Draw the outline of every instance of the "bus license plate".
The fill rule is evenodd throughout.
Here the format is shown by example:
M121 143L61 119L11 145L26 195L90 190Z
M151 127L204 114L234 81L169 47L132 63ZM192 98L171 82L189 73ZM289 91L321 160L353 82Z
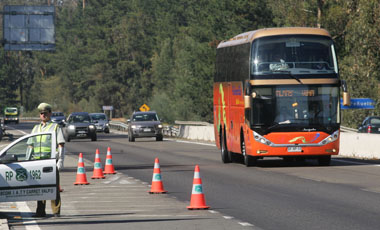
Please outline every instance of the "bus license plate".
M296 146L291 146L293 147L288 147L288 152L302 152L302 147Z

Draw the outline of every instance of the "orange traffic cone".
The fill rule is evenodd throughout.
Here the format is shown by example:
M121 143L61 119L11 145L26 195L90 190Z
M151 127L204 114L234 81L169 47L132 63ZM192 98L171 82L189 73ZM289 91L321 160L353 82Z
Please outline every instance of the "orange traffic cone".
M96 149L96 152L94 165L93 176L92 175L91 179L104 179L105 177L103 173L101 162L99 154L99 149Z
M81 152L79 155L78 167L77 172L76 183L75 181L74 185L88 185L89 183L87 181L85 172L85 168L83 160L83 155Z
M107 152L106 161L104 171L103 173L106 174L116 174L116 170L115 172L114 167L112 163L112 156L110 147L108 147Z
M190 206L189 206L186 208L190 210L197 209L209 209L209 206L206 205L202 187L202 181L200 177L200 172L198 164L197 166L196 164L195 169L193 183L192 193L191 197Z
M158 194L165 193L168 192L164 190L163 184L161 180L162 179L161 177L159 160L157 157L155 160L153 175L151 189L149 192L151 194Z

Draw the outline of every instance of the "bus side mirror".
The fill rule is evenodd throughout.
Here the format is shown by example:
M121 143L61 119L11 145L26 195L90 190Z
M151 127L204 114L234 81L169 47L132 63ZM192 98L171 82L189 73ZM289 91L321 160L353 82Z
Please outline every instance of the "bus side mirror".
M252 101L251 90L251 86L249 81L247 81L245 82L245 86L244 103L244 107L245 109L249 109L252 108Z
M244 98L244 108L246 109L250 109L252 105L252 96L250 95L245 95Z
M351 103L349 102L351 102L349 92L348 94L348 89L347 84L345 80L341 80L341 84L343 91L343 105L346 106L350 106Z
M350 94L347 92L343 92L343 105L346 106L350 106L351 102L350 104Z

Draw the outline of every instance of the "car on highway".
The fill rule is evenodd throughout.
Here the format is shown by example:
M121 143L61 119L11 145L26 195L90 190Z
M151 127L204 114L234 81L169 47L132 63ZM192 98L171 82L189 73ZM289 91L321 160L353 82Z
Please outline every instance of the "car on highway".
M109 120L106 114L104 113L91 113L89 114L92 120L96 127L97 132L101 132L108 133L110 132L109 121Z
M378 116L367 116L363 121L361 125L359 125L358 130L359 133L371 133L380 134L380 117Z
M82 138L90 138L92 142L97 140L96 128L90 117L89 113L85 112L72 112L68 117L65 123L65 131L66 139L69 143L71 139Z
M131 117L132 118L127 121L128 125L128 139L130 142L134 142L135 138L150 137L155 137L157 142L158 141L162 141L163 139L163 134L162 129L163 127L159 118L158 117L157 113L154 111L147 111L145 112L134 112Z
M63 125L66 119L66 117L65 117L63 112L52 112L51 118L52 122L56 123L60 125Z

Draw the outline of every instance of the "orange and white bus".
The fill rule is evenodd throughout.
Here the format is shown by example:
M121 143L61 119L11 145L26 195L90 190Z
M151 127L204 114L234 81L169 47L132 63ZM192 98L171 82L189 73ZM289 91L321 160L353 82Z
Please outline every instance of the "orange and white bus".
M341 87L343 91L343 104L348 106L350 101L345 81L339 79L338 64L333 42L330 35L326 30L317 28L296 28L271 28L252 31L238 35L231 39L220 43L217 48L216 63L213 91L214 127L217 146L221 151L221 158L224 163L232 162L238 153L242 155L246 166L256 165L258 159L266 157L282 157L288 160L310 158L317 158L319 165L330 165L331 155L339 154L340 120L340 101Z

